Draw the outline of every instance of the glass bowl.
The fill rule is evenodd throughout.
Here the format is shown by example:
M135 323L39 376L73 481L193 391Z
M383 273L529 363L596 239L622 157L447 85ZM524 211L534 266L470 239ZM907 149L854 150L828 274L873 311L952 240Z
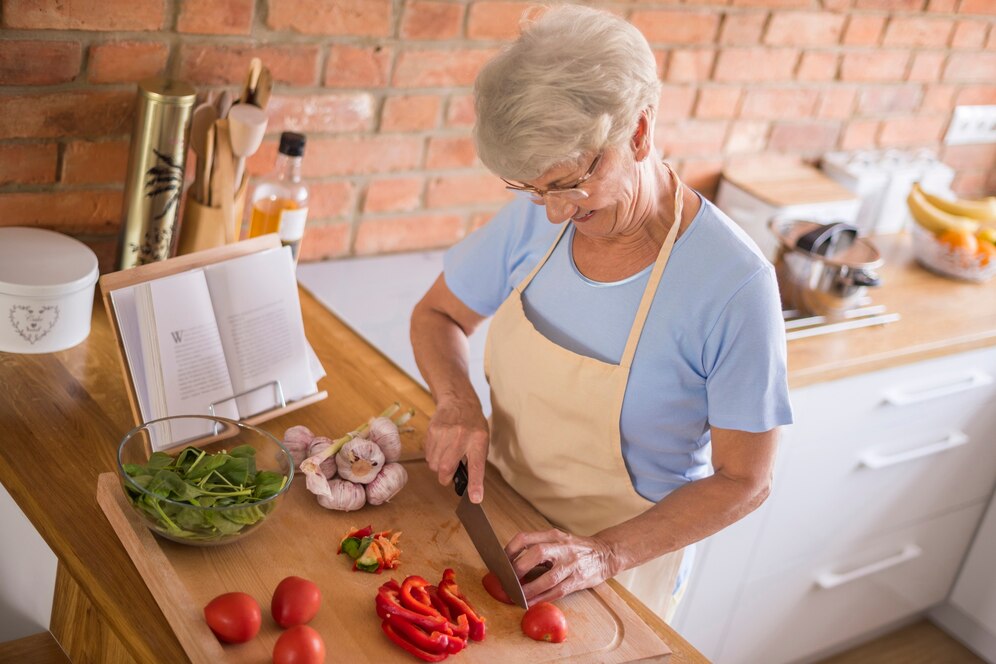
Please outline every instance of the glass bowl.
M986 282L996 275L996 261L991 261L987 255L953 248L938 241L931 232L914 223L912 231L914 256L918 263L932 272L955 279L979 283Z
M176 416L149 421L129 431L120 443L118 451L118 472L126 497L143 522L157 535L182 544L217 545L239 540L260 527L273 512L290 486L294 471L292 457L277 439L261 429L225 418L202 416Z

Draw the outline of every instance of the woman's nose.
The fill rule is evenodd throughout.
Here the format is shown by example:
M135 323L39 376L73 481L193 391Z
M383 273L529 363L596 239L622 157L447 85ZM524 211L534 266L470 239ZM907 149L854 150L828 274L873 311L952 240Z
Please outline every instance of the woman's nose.
M576 205L558 196L554 196L546 195L545 202L546 213L549 221L553 223L558 224L567 220L574 214L577 209Z

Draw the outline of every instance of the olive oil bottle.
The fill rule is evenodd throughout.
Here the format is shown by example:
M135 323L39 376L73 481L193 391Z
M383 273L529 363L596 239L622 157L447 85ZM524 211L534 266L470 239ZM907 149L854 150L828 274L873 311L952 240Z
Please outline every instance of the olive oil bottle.
M248 234L249 238L271 233L278 233L282 243L291 247L295 262L298 258L308 212L308 190L301 180L301 167L306 139L303 135L291 132L283 132L280 137L279 152L276 164L272 173L257 184L254 193Z

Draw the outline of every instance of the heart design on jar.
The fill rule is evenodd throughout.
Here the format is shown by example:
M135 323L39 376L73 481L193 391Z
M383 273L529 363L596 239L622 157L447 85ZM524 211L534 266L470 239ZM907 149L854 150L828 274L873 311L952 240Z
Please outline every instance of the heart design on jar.
M47 335L59 320L59 307L55 305L47 305L38 307L26 305L13 305L10 310L9 319L14 330L24 339L32 344Z

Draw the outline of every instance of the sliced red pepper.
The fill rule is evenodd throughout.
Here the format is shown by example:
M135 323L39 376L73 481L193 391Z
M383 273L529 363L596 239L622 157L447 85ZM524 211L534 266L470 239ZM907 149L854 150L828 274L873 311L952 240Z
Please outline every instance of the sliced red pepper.
M439 596L449 607L454 615L465 615L469 625L469 636L471 640L482 641L485 637L486 630L484 617L478 615L467 599L461 593L455 579L455 572L448 568L444 570L443 577L439 584L438 589Z
M441 615L439 611L432 606L425 588L429 586L429 582L422 577L413 575L405 578L401 585L401 601L404 606L416 612L424 615L435 616Z
M448 631L448 623L440 613L432 616L418 613L404 606L401 599L400 588L396 581L391 580L380 587L375 599L375 603L378 616L385 620L390 614L405 619L409 622L431 631L435 630L444 632Z
M407 652L421 660L429 662L440 662L447 658L449 654L448 652L429 652L412 643L395 631L395 627L405 620L395 622L389 619L382 620L382 629L389 639Z
M464 642L464 646L469 634L469 624L466 615L458 615L455 620L449 606L440 598L437 586L429 586L426 588L432 605L446 620L450 630L454 636L459 636Z
M437 631L429 633L404 619L396 616L390 616L387 620L393 627L396 633L404 637L412 644L427 652L434 653L447 652L452 654L460 651L465 647L465 643L462 639Z

